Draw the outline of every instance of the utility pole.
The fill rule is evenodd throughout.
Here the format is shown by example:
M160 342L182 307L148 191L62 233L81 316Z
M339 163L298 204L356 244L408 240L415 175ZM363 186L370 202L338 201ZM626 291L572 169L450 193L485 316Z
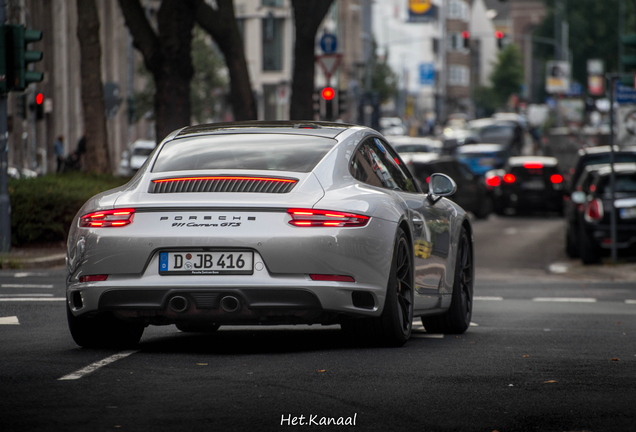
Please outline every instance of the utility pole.
M7 114L7 93L3 91L0 95L0 248L1 252L6 253L10 252L11 246L11 209L10 200L8 192L8 139ZM6 19L5 0L0 0L0 31L4 32L4 26ZM6 81L6 72L0 79ZM1 39L4 41L4 34ZM6 54L6 50L3 50ZM2 61L6 60L6 57Z

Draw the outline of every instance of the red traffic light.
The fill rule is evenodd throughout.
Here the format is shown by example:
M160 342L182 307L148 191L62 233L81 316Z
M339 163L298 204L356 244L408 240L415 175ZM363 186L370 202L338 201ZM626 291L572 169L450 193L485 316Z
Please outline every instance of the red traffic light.
M38 93L36 96L36 103L37 105L41 105L43 102L44 98L42 93Z
M465 30L466 31L462 31L461 34L463 39L469 39L470 37L470 32Z
M502 39L504 37L504 33L501 31L495 31L495 37L498 39Z
M329 87L325 87L322 91L322 97L326 100L331 100L334 98L335 94L335 92L333 88Z

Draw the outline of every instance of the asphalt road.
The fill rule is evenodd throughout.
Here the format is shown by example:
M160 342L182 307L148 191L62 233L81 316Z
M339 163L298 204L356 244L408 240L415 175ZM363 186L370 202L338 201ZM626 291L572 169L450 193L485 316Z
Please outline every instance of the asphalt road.
M431 335L416 327L412 340L399 349L352 346L340 335L339 327L222 328L214 335L180 334L174 326L148 328L135 352L79 349L70 338L65 322L62 270L0 271L0 431L256 431L307 430L414 431L636 431L636 283L601 282L550 274L551 264L568 262L562 253L562 220L555 218L493 218L475 223L477 277L474 325L462 336ZM320 426L331 418L345 425Z

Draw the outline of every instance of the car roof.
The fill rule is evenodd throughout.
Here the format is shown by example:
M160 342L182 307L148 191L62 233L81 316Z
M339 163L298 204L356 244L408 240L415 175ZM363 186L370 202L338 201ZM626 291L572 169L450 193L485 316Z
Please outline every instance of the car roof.
M356 126L348 124L331 122L307 121L249 121L247 122L236 122L214 123L185 127L176 134L175 139L205 135L228 134L290 134L316 136L328 138L334 138L342 132Z
M507 149L507 146L500 144L496 144L481 143L477 144L466 144L457 148L456 151L458 153L483 152L493 152L505 150Z
M540 163L546 166L554 166L558 165L558 161L555 157L537 156L516 156L508 158L508 164L511 166L520 166L528 162L535 162Z
M612 170L610 164L599 164L586 167L586 172L597 171L600 176L605 176L610 175ZM636 173L636 163L615 163L614 166L614 173Z
M609 145L604 146L588 147L579 149L579 155L582 156L589 154L609 153L611 150ZM625 152L629 153L632 152L636 153L636 146L631 146L621 147L614 145L614 152Z

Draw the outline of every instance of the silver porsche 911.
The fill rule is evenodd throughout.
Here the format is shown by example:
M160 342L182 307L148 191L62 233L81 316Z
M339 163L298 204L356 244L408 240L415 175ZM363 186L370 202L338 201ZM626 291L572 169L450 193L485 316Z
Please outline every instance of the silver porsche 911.
M67 314L70 331L77 344L86 347L130 346L138 343L146 326L174 324L182 331L212 332L222 325L338 324L350 335L363 336L387 346L402 346L410 337L413 318L419 316L429 333L464 333L470 324L473 292L473 259L472 228L464 210L445 197L457 190L453 180L438 173L429 178L430 193L424 195L401 159L380 134L366 127L322 122L255 122L200 125L177 130L163 140L128 184L92 197L81 209L72 223L67 244Z

